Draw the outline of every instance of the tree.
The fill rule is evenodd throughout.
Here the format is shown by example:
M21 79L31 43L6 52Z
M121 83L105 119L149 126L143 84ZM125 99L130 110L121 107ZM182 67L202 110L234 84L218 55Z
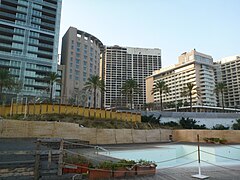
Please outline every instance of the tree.
M126 97L129 97L130 98L131 108L132 110L133 102L133 96L134 92L138 92L139 90L138 85L136 81L132 79L128 79L130 80L126 80L124 84L122 86L122 93L126 95Z
M102 93L104 90L104 81L102 80L101 79L98 75L95 75L91 76L89 79L88 77L88 81L85 83L84 90L92 91L94 96L94 102L93 107L96 108L96 98L97 90L100 90Z
M47 80L49 83L50 99L50 102L54 101L53 100L53 87L55 82L60 82L60 78L58 74L55 72L51 72L47 75L46 79L47 77Z
M4 69L0 69L0 102L2 101L3 103L3 93L4 95L3 91L4 87L6 89L10 89L14 87L15 83L13 76L12 76L8 70Z
M222 102L222 107L224 111L224 92L228 91L227 90L227 89L226 85L222 82L220 82L216 84L215 89L216 94L220 95L218 94L220 93L221 94Z
M199 92L197 88L194 88L194 84L190 83L186 83L188 84L184 87L182 93L181 91L181 96L189 97L190 105L190 112L192 112L192 97L195 93L194 92L196 89L196 92L199 96Z
M159 92L160 98L160 106L162 112L163 108L162 97L163 93L168 93L169 91L169 89L165 82L166 81L160 80L156 81L156 82L152 90L152 94L157 93L155 92Z

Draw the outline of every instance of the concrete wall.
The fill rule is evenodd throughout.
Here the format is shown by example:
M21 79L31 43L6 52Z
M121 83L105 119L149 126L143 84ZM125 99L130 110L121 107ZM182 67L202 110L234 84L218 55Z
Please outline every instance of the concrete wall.
M148 116L153 115L157 118L161 115L160 121L163 123L166 122L174 121L175 122L179 122L179 121L182 117L186 118L188 117L193 119L197 121L196 125L197 124L200 125L205 124L207 128L211 128L216 125L218 124L222 124L223 125L231 128L234 122L235 124L236 120L236 119L240 119L240 114L238 113L210 113L204 112L206 113L200 112L170 112L152 111L141 111L142 115L144 115Z
M34 137L45 138L55 138L76 139L88 141L92 144L110 144L133 143L144 143L165 141L169 141L169 135L172 135L172 130L159 129L149 130L120 129L106 129L86 128L82 128L77 124L72 123L56 122L32 121L7 120L0 120L0 138L23 138L27 137L28 138Z
M207 137L208 138L222 138L226 139L228 143L240 143L240 130L202 130L174 130L173 133L173 140L176 141L193 142L197 142L197 136L199 133L200 141L203 142L204 142L203 138Z

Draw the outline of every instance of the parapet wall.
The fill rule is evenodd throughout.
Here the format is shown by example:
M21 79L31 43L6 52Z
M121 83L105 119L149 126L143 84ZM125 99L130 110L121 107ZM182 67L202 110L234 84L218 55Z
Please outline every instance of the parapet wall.
M169 135L172 135L172 130L161 129L147 130L123 129L106 129L86 128L82 128L77 124L72 123L56 122L32 121L8 120L0 120L0 138L53 138L76 139L85 141L89 141L90 144L111 144L134 143L147 143L154 142L169 141Z
M200 142L204 142L203 138L221 138L226 139L228 143L240 143L240 130L174 130L173 133L173 140L176 141L193 142L197 142L197 135L199 135L200 141Z

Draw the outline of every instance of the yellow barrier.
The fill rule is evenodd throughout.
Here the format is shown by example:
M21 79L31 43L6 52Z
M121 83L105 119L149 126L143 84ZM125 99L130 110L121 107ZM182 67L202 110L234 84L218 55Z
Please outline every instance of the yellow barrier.
M101 110L100 109L96 109L96 112L95 117L97 118L101 118Z
M118 120L122 120L122 113L120 112L116 112L116 119Z
M19 104L13 104L11 108L11 106L0 106L0 116L7 116L11 114L13 115L20 114L24 114L26 110L26 115L32 115L37 114L35 115L42 114L54 114L52 113L59 114L77 114L84 117L88 118L91 117L105 119L113 119L127 121L137 122L141 122L141 114L137 113L121 112L116 112L108 111L100 109L92 109L81 107L67 105L63 105L55 104L54 105L50 104L28 104L27 106Z
M84 117L91 117L89 116L90 114L90 113L88 108L84 108Z
M101 118L105 119L106 117L106 111L104 110L100 110L101 116Z
M90 117L95 117L95 109L90 108L92 109L88 110L90 111Z

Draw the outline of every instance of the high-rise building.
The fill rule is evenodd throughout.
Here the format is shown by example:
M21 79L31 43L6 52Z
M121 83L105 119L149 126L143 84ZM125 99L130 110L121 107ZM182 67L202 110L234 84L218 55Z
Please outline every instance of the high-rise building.
M218 61L215 65L215 72L216 78L217 76L216 81L217 83L222 82L226 85L227 91L224 91L224 107L236 108L240 108L240 55L236 55L238 56L232 56L223 58ZM220 93L218 96L218 102L219 106L222 106L222 97Z
M103 46L102 42L94 36L86 32L79 30L76 28L70 27L63 37L62 42L61 64L65 65L65 69L63 89L63 98L64 98L63 102L68 103L73 103L84 106L93 107L93 96L87 92L83 91L83 88L89 77L96 75L100 76L100 53ZM97 106L95 107L100 107L100 98L101 94L98 91L97 98Z
M49 98L49 92L46 91L49 89L49 82L46 82L46 76L51 72L57 72L58 50L59 33L60 25L60 20L62 0L0 0L0 68L4 68L8 69L18 82L21 82L21 86L19 94L26 96L40 97L44 96ZM56 93L55 95L60 95Z
M145 90L145 78L150 75L156 70L161 68L161 50L156 48L157 49L137 48L130 47L110 46L106 46L102 58L102 64L103 62L102 71L102 76L104 80L105 84L104 101L104 107L126 107L126 106L130 107L130 102L122 92L122 87L126 80L132 79L136 81L139 87L138 93L134 93L133 98L133 105L134 109L139 109L143 108L146 101Z
M174 107L177 103L181 102L181 104L189 104L189 97L182 96L183 89L186 87L187 83L191 83L194 85L192 99L192 105L216 106L216 95L214 94L215 84L213 62L212 56L197 52L195 49L190 52L186 52L179 56L179 63L156 71L150 76L146 78L146 98L147 96L146 102L151 103L153 102L158 103L160 100L160 96L159 92L152 94L152 90L154 85L157 80L163 80L169 88L169 93L163 95L163 102L168 105Z

